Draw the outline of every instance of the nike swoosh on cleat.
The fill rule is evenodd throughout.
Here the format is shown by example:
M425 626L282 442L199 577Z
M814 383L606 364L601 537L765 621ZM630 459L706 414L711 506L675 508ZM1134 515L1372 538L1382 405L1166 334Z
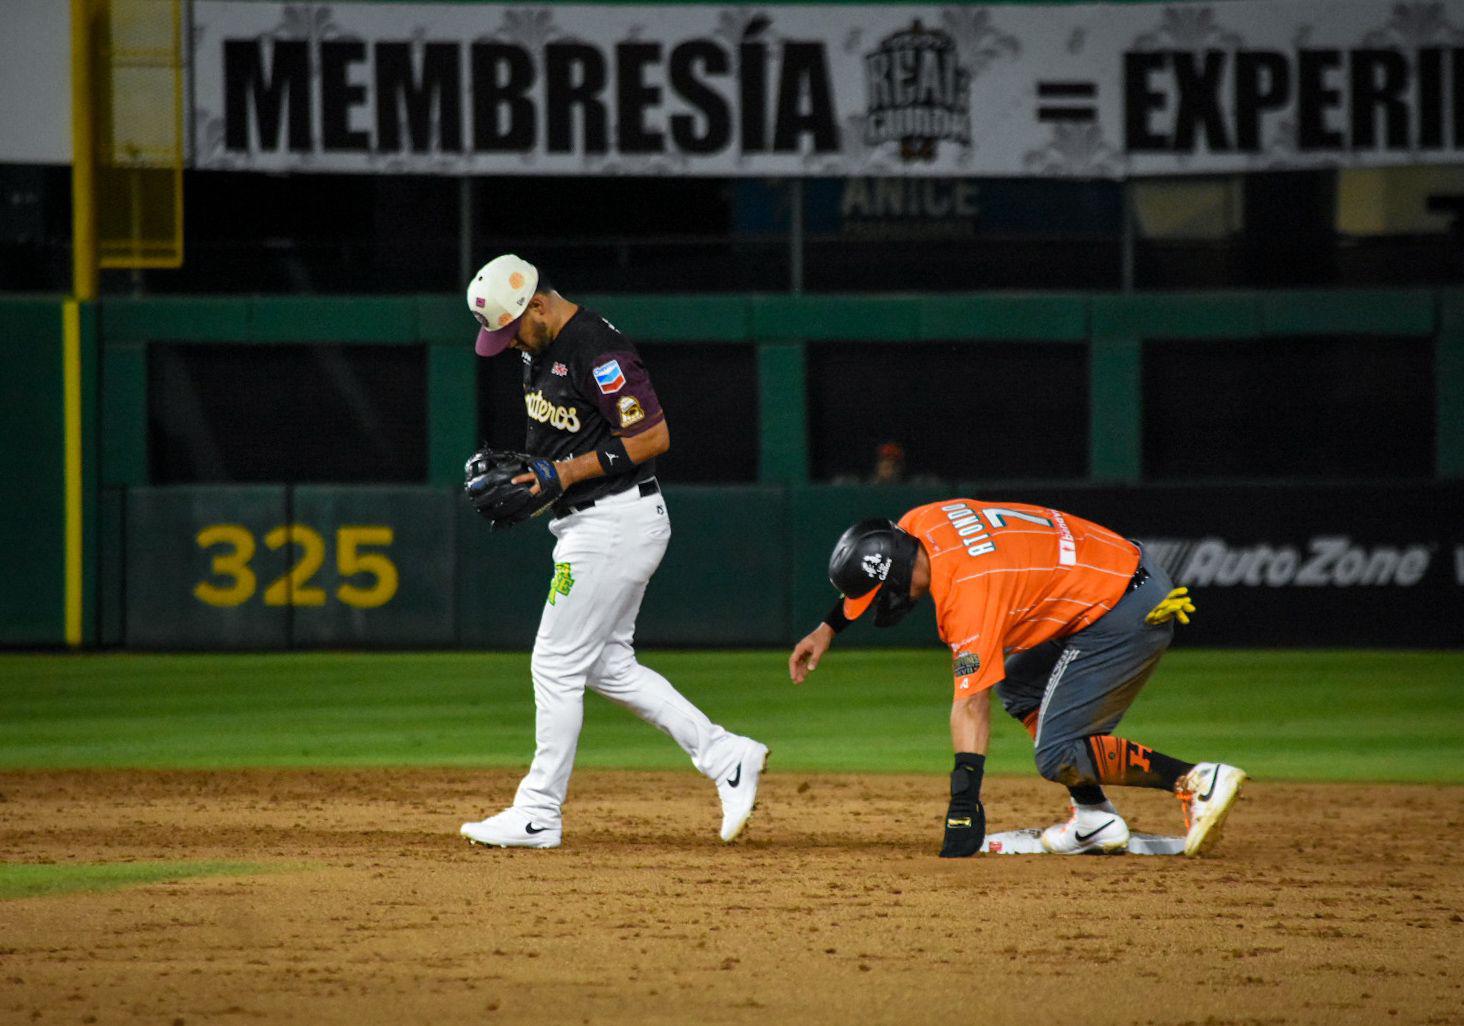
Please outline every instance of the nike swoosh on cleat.
M1198 797L1198 801L1208 801L1213 793L1221 771L1221 769L1218 765L1212 777L1209 787L1206 792Z
M1075 833L1076 840L1080 843L1084 843L1114 823L1116 820L1110 820L1101 826L1085 834L1080 832Z
M532 835L544 832L549 828L537 828L531 823L526 825L525 829L526 833Z
M735 773L727 782L727 786L735 788L740 784L742 766L740 762Z

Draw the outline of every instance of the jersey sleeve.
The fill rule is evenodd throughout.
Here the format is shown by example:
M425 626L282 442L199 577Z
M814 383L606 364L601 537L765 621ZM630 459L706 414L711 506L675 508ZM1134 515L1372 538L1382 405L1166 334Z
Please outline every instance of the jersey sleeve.
M637 435L664 420L664 414L647 372L638 354L633 350L603 352L591 361L585 391L616 435L627 437Z
M979 622L987 617L979 617L976 622L965 620L954 627L951 645L954 698L958 700L975 694L1001 682L1005 678L1004 655L1001 643L1002 637L999 624Z
M939 617L942 638L948 642L952 656L954 699L959 700L1000 683L1005 677L1005 656L1004 645L1007 605L996 591L1005 575L971 576L950 584L953 593L945 595Z
M947 560L953 557L937 553L932 559L932 574L940 577L932 589L940 596L937 613L941 638L948 643L952 656L954 697L958 700L998 684L1005 676L1003 642L1002 604L990 592L990 578L974 578L964 581L951 581ZM921 541L929 554L936 542L932 535L948 520L936 503L909 510L898 522L898 526Z

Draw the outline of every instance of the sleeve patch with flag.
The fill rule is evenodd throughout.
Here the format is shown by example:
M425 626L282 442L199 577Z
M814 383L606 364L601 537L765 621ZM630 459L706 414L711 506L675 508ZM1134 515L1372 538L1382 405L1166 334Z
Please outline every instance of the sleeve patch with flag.
M617 360L612 360L593 368L593 373L597 386L602 394L612 394L617 392L626 385L626 378Z

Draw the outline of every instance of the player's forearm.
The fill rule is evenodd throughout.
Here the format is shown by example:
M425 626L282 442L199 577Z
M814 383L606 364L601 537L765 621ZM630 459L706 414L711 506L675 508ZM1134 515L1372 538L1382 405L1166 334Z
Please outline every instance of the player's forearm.
M669 431L664 420L648 429L632 437L617 439L623 447L627 459L632 466L641 464L669 450ZM577 482L605 476L606 472L600 452L592 451L554 464L564 488L568 488Z
M843 600L841 596L824 617L819 626L829 631L831 637L841 632L852 622L843 614Z
M663 419L637 435L621 439L632 461L638 465L664 453L669 450L669 431L666 421Z
M952 706L950 720L953 751L979 754L984 755L988 750L990 730L989 690L983 690L969 697L956 700Z
M596 452L589 452L555 464L562 486L566 489L577 482L604 475Z

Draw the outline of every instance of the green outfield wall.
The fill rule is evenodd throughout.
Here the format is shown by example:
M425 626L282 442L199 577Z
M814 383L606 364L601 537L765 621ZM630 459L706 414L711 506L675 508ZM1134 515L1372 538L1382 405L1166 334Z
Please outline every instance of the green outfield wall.
M674 539L646 598L636 638L652 646L780 646L810 630L836 598L824 573L832 543L852 520L872 515L895 518L915 505L956 495L1039 503L1095 519L1143 542L1152 562L1194 590L1203 612L1184 633L1196 645L1453 647L1464 643L1464 485L1460 484L1124 487L959 482L948 487L788 486L667 487L658 500L669 507ZM542 521L492 533L454 487L302 486L142 486L126 489L121 560L102 571L123 586L103 599L107 643L140 649L433 648L524 648L531 645L553 574L552 538ZM892 630L853 629L844 645L921 645L936 640L929 605Z
M1464 542L1450 527L1464 518L1464 290L1113 295L1013 294L846 296L714 295L579 297L646 343L751 347L757 360L755 424L728 427L756 431L757 481L685 488L666 481L676 536L641 620L641 642L670 645L781 644L798 635L829 603L822 565L838 528L860 514L897 515L911 505L956 493L1050 502L1172 546L1175 568L1209 576L1221 622L1251 621L1247 630L1198 629L1205 643L1463 644ZM549 536L537 524L491 536L458 499L462 459L478 444L479 414L471 328L456 296L110 299L81 310L83 537L80 573L67 570L62 302L52 299L0 301L6 376L5 510L0 521L10 569L0 590L0 645L47 646L67 643L67 587L80 594L81 643L158 648L398 647L516 647L529 643L548 586ZM302 345L416 347L425 367L425 447L419 478L388 484L291 483L160 485L154 479L149 398L155 347ZM825 346L888 345L891 362L915 345L1080 347L1086 363L1088 425L1086 474L965 480L928 488L838 487L811 481L809 374ZM1214 360L1232 346L1331 346L1376 337L1429 363L1431 390L1403 399L1431 410L1432 474L1398 481L1336 482L1146 480L1142 447L1156 424L1155 362L1181 375L1189 358ZM1337 588L1289 579L1277 551L1305 566L1317 542L1344 537ZM1333 626L1303 615L1292 630L1258 630L1255 612L1318 596ZM958 446L980 436L982 410L931 411L932 427ZM1194 380L1193 409L1247 399ZM919 618L877 640L910 644L929 637L929 624ZM1387 412L1360 404L1352 429ZM1361 505L1410 513L1362 515ZM1429 550L1421 574L1408 553ZM1315 506L1338 510L1331 519L1310 515ZM1359 633L1347 623L1365 614L1370 623Z
M0 590L0 645L59 644L64 640L65 558L65 495L63 419L62 304L50 299L0 301L0 351L3 355L4 401L0 406L0 428L6 443L0 447L0 551L5 552L5 584Z

